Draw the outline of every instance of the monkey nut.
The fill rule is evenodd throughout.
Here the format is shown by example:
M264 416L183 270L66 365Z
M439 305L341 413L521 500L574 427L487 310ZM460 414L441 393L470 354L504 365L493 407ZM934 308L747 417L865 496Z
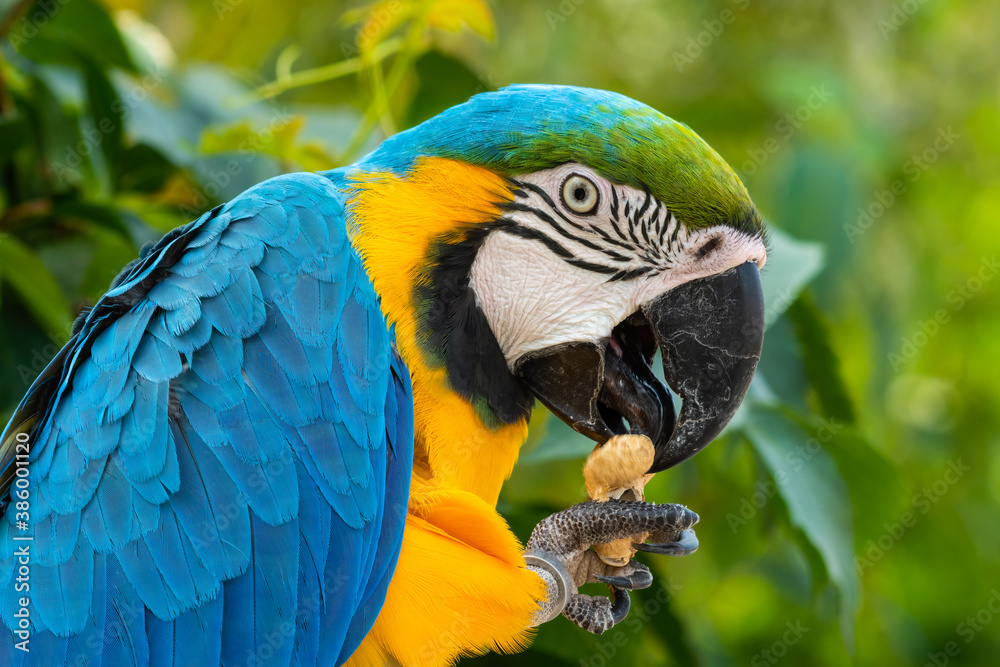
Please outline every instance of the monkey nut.
M596 447L589 456L584 467L584 480L588 494L593 500L606 501L612 498L619 500L644 500L644 486L653 475L646 473L653 464L654 450L651 440L643 435L626 434L613 437L603 444ZM611 566L624 566L636 554L631 544L644 542L649 536L645 533L594 546L601 560Z

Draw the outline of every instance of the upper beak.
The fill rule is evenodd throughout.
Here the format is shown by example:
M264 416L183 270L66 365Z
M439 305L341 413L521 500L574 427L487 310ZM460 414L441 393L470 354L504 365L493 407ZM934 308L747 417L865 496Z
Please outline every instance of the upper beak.
M543 403L576 430L602 443L612 436L628 432L646 435L654 442L655 455L650 474L674 466L699 452L720 433L739 407L749 387L761 353L764 328L763 292L757 265L749 262L725 272L678 286L643 305L641 309L616 327L609 341L573 343L547 349L518 363L515 371ZM662 354L664 376L670 388L682 399L681 411L675 416L670 393L652 372L651 365L657 346Z

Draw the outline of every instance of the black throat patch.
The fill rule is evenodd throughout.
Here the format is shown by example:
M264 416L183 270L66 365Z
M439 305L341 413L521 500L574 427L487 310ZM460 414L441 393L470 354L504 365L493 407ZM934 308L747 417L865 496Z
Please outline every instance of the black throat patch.
M425 274L427 279L415 287L419 343L431 366L445 367L450 387L471 403L480 419L488 428L495 429L530 417L535 399L528 388L508 370L506 360L470 285L470 272L477 253L488 234L510 224L500 220L471 228L460 239L435 241L428 258L430 267Z

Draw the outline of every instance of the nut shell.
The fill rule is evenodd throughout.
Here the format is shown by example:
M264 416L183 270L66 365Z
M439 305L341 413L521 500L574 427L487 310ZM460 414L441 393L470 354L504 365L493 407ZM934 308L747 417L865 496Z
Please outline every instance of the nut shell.
M585 484L588 494L593 500L604 501L611 499L644 500L644 486L652 476L646 472L652 466L655 452L651 441L647 436L627 434L613 437L602 445L597 446L588 457L583 470ZM645 533L594 546L601 560L610 565L619 567L628 563L635 553L632 544L644 542L649 536Z

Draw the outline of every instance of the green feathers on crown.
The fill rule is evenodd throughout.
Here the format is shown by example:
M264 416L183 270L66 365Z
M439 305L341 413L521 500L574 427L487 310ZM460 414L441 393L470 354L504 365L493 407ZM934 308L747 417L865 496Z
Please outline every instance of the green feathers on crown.
M764 233L762 221L742 183L726 162L690 128L643 104L616 93L568 86L519 85L480 95L390 139L357 166L405 172L418 156L431 155L453 158L491 168L509 176L530 173L569 162L581 162L613 181L649 191L684 223L693 229L725 224L755 236Z

